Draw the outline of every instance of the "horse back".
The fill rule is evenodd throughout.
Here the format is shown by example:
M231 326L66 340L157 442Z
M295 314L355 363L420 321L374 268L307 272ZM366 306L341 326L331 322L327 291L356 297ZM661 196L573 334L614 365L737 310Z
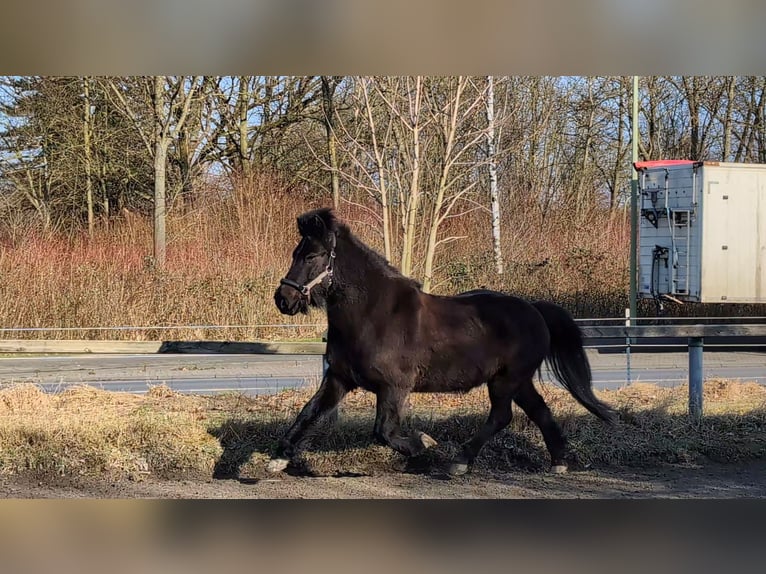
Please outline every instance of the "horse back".
M521 376L532 376L548 352L549 336L543 317L532 305L522 299L486 290L477 290L454 296L436 296L413 290L387 294L349 329L335 329L331 321L328 336L328 359L333 370L353 387L359 386L375 393L381 385L402 385L412 390L426 392L461 392L482 384L502 371Z
M450 297L425 296L421 321L423 329L422 338L429 351L427 372L429 381L420 384L426 387L437 386L465 390L484 383L502 371L511 376L527 377L533 375L548 352L550 340L548 331L542 316L532 305L522 299L487 290L477 290Z

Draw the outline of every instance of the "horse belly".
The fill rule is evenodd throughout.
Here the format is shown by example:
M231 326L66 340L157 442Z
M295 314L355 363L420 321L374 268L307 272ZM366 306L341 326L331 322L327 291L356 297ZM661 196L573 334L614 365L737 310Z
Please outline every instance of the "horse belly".
M490 375L479 364L458 366L452 365L437 365L421 372L413 390L417 392L467 392L476 387L486 383Z

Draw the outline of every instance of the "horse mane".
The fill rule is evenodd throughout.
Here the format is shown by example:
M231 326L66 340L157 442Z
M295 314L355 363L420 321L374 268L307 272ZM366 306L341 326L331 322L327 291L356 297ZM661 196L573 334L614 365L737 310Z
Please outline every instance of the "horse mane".
M379 253L364 243L354 235L348 225L338 217L332 208L320 208L305 213L297 218L298 229L302 237L324 238L327 232L334 233L339 240L345 240L353 245L371 266L379 270L384 276L401 280L420 290L423 285L419 282L403 275L394 267Z

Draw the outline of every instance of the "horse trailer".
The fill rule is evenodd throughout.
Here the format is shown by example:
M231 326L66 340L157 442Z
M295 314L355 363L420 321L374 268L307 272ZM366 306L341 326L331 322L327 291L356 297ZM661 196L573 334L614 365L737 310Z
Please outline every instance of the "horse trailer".
M766 297L766 165L681 160L635 162L639 187L639 296L658 300L667 299L683 302L765 303Z

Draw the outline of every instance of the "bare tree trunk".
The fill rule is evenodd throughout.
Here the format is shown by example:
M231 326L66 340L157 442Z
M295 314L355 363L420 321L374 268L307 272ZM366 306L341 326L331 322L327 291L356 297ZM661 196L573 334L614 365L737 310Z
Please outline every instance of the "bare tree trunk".
M729 161L731 156L732 138L732 115L734 107L735 86L737 81L737 76L728 77L727 86L727 106L723 126L723 140L722 161Z
M164 115L165 93L165 76L154 76L154 101L155 123L154 158L154 255L155 265L160 269L164 268L166 257L166 166L168 141L166 135L162 119Z
M763 95L763 85L761 85L760 97L757 92L759 87L756 76L748 78L750 87L748 101L745 125L742 133L740 137L737 151L735 155L735 162L746 161L754 156L753 152L753 148L755 141L755 135L758 128L760 114L759 110Z
M747 149L752 131L753 103L755 99L755 85L754 78L750 77L746 77L743 84L742 92L745 92L744 88L747 87L747 92L746 101L747 105L739 110L742 115L742 127L741 132L737 134L737 144L733 162L741 162L744 154L745 158L747 154Z
M590 197L590 193L586 193L586 177L591 159L590 154L590 150L592 146L592 135L595 118L595 110L596 106L593 97L593 89L592 78L587 77L588 101L588 117L585 129L585 141L583 147L583 152L582 161L580 167L580 176L576 195L575 206L577 216L580 217L587 211Z
M649 76L646 81L647 104L648 108L645 113L647 120L647 138L639 138L639 145L642 157L647 160L653 160L658 159L663 152L660 143L660 123L658 117L658 109L661 97L659 93L658 81L656 77Z
M447 189L450 170L453 161L452 154L458 123L458 116L461 104L461 99L465 81L461 76L457 82L455 94L448 106L452 107L444 135L445 145L441 172L436 196L433 207L433 214L430 225L426 253L423 287L423 291L429 293L433 279L433 267L439 227L443 219L442 212L442 207Z
M401 272L406 276L410 276L412 272L412 257L415 240L415 224L419 206L420 197L421 143L420 139L421 131L420 117L422 100L423 80L422 76L417 76L415 80L414 95L410 101L409 128L411 132L413 147L412 170L409 192L407 200L405 220L405 231L402 250Z
M251 172L250 155L248 135L248 111L250 98L249 85L249 80L247 76L239 76L239 90L237 103L239 138L238 150L242 172L246 179L249 179Z
M337 153L337 141L335 118L334 95L337 85L337 80L326 76L321 76L322 96L322 104L324 115L324 121L326 132L326 137L330 168L332 198L333 200L333 206L337 209L340 203L339 176Z
M111 213L110 206L110 200L108 194L106 179L106 167L105 162L101 161L99 168L99 186L103 203L103 222L108 228Z
M86 76L83 80L84 97L83 112L83 133L85 174L86 182L86 193L87 215L89 237L92 237L94 232L94 215L93 192L92 166L91 159L91 139L90 135L92 130L90 87L90 79Z
M689 159L696 160L701 159L702 152L700 128L700 101L699 84L696 76L689 79L682 77L690 119L690 144Z
M363 96L365 101L365 107L372 140L372 144L378 175L378 183L380 195L380 200L382 212L382 220L385 258L390 262L393 254L392 249L390 219L390 210L388 198L388 192L387 179L382 151L378 141L376 125L372 111L372 107L370 103L368 85L366 79L362 79L361 83Z
M487 148L491 206L492 218L492 229L496 269L498 275L503 275L503 264L501 248L500 219L500 208L498 192L498 185L496 159L495 120L494 97L494 78L491 76L487 76L487 85L488 89L486 106L487 128Z
M623 144L624 134L622 118L624 107L627 110L625 105L626 95L624 88L624 80L620 76L618 91L618 109L616 117L617 139L617 154L619 159ZM610 191L610 210L616 207L618 193L620 182L620 160L614 162L611 176Z
M166 261L166 175L167 145L161 141L158 140L155 146L154 170L154 257L157 268L163 268Z

